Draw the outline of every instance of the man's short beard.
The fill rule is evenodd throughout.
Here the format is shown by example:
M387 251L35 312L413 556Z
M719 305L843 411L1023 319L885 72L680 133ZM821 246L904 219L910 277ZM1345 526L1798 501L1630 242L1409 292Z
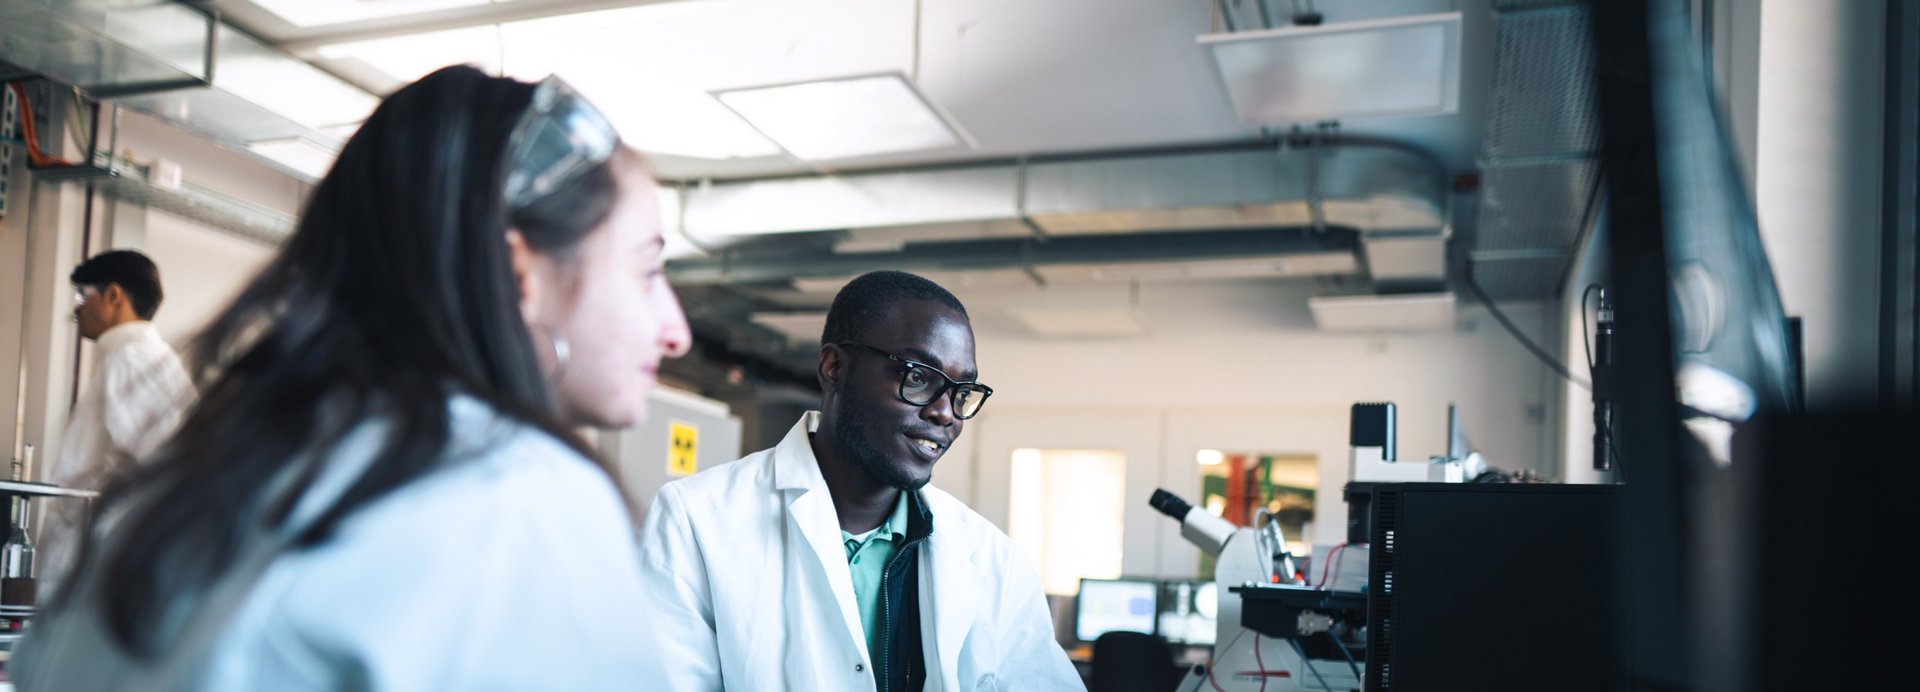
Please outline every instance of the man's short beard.
M907 491L916 491L931 479L914 478L903 464L896 464L867 437L867 432L873 428L870 417L862 412L861 401L853 400L857 395L850 396L853 387L843 387L834 401L837 409L834 435L839 447L863 470L871 477L886 486Z

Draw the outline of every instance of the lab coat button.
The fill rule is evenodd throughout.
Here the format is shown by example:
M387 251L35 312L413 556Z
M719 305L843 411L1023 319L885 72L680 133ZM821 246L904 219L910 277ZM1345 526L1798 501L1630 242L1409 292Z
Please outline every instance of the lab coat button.
M864 664L857 663L855 667L856 672L864 672Z

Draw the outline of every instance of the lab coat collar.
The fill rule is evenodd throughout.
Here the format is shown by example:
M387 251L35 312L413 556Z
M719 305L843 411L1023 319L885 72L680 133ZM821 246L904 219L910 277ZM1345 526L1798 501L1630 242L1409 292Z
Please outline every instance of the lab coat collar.
M916 494L929 534L919 556L922 567L920 600L923 628L930 628L939 666L936 678L949 690L958 684L959 657L981 601L979 567L974 564L977 537L951 523L967 513L960 501L930 485ZM848 636L865 649L864 629L860 622L836 514L811 445L810 434L819 428L819 412L808 411L772 451L775 487L780 491L801 491L789 495L788 513L828 576L827 580L841 609ZM948 531L933 530L932 516L946 516Z
M149 321L132 321L117 325L103 332L97 339L95 352L98 357L136 342L147 341L164 341L159 335L157 328Z
M811 434L818 429L820 413L816 411L807 411L797 423L773 450L773 467L775 487L779 490L827 490L826 484L811 446Z
M785 497L787 504L789 539L798 538L808 547L825 575L825 580L834 597L849 639L864 651L866 641L843 545L840 540L840 525L828 490L811 447L809 433L818 428L818 413L809 410L772 452L774 485Z

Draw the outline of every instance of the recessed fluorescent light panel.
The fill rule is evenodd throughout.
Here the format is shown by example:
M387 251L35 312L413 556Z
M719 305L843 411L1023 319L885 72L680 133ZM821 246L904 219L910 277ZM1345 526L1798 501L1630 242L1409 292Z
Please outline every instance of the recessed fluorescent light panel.
M1445 13L1266 30L1202 35L1197 40L1207 50L1239 116L1249 124L1266 125L1374 117L1439 115L1457 112L1460 75L1461 13Z
M576 35L556 30L564 27L557 18L329 45L317 51L326 60L354 60L387 75L399 83L410 82L446 65L466 63L526 81L536 81L551 73L558 73L602 110L627 142L648 153L717 160L781 155L781 149L701 89L674 80L672 75L636 75L625 61L606 59L604 55L581 53Z
M796 158L809 161L844 159L891 153L974 146L970 139L935 107L903 74L891 73L713 92L717 99Z
M381 0L377 2L366 0L251 0L256 4L298 27L314 27L430 12L455 8L513 1L509 0Z
M324 177L337 157L337 151L303 138L292 138L261 140L247 143L247 148L251 152L316 180Z
M1323 331L1379 332L1435 331L1453 328L1455 300L1451 292L1429 294L1365 295L1325 297L1309 297L1308 306L1318 327Z
M571 82L608 115L625 140L642 150L650 153L716 160L776 156L782 154L779 147L704 92L675 83L635 79L631 74L583 67L563 69L559 74Z
M457 64L470 64L490 73L502 72L501 58L506 54L499 25L486 25L382 38L368 39L319 46L315 51L319 57L327 60L356 61L391 78L400 84L411 82L441 67Z
M264 47L237 56L238 51L229 51L214 76L214 85L256 105L316 130L364 120L379 103L376 97L304 62L267 53Z

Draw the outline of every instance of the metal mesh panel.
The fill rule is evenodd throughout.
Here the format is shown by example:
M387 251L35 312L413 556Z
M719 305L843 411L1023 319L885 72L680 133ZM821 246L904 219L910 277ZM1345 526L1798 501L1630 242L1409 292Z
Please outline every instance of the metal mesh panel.
M1600 141L1589 10L1583 3L1560 0L1496 0L1496 37L1487 129L1481 155L1482 177L1478 220L1472 252L1487 253L1538 250L1541 257L1514 256L1475 261L1475 277L1494 299L1547 298L1559 294L1601 169L1594 156Z
M1484 261L1474 261L1473 266L1473 277L1489 297L1495 300L1531 299L1552 297L1559 294L1571 263L1571 257L1543 257Z
M1588 161L1567 165L1552 165L1486 169L1483 173L1476 250L1549 249L1571 249L1576 244L1600 168L1597 162Z
M203 195L184 194L159 188L134 180L118 178L105 181L104 190L109 196L138 204L242 237L273 245L279 244L292 234L296 222L292 216L262 209L256 209Z
M1525 157L1586 153L1597 150L1599 133L1588 10L1582 7L1562 7L1551 11L1525 12L1503 15L1498 19L1488 125L1482 157L1490 163Z
M100 192L109 198L136 204L183 218L213 229L272 245L281 243L292 234L296 224L295 216L188 184L175 189L164 188L144 181L145 170L135 169L124 175L94 167L72 166L56 169L46 169L38 173L38 179L47 182L67 182L92 181Z

